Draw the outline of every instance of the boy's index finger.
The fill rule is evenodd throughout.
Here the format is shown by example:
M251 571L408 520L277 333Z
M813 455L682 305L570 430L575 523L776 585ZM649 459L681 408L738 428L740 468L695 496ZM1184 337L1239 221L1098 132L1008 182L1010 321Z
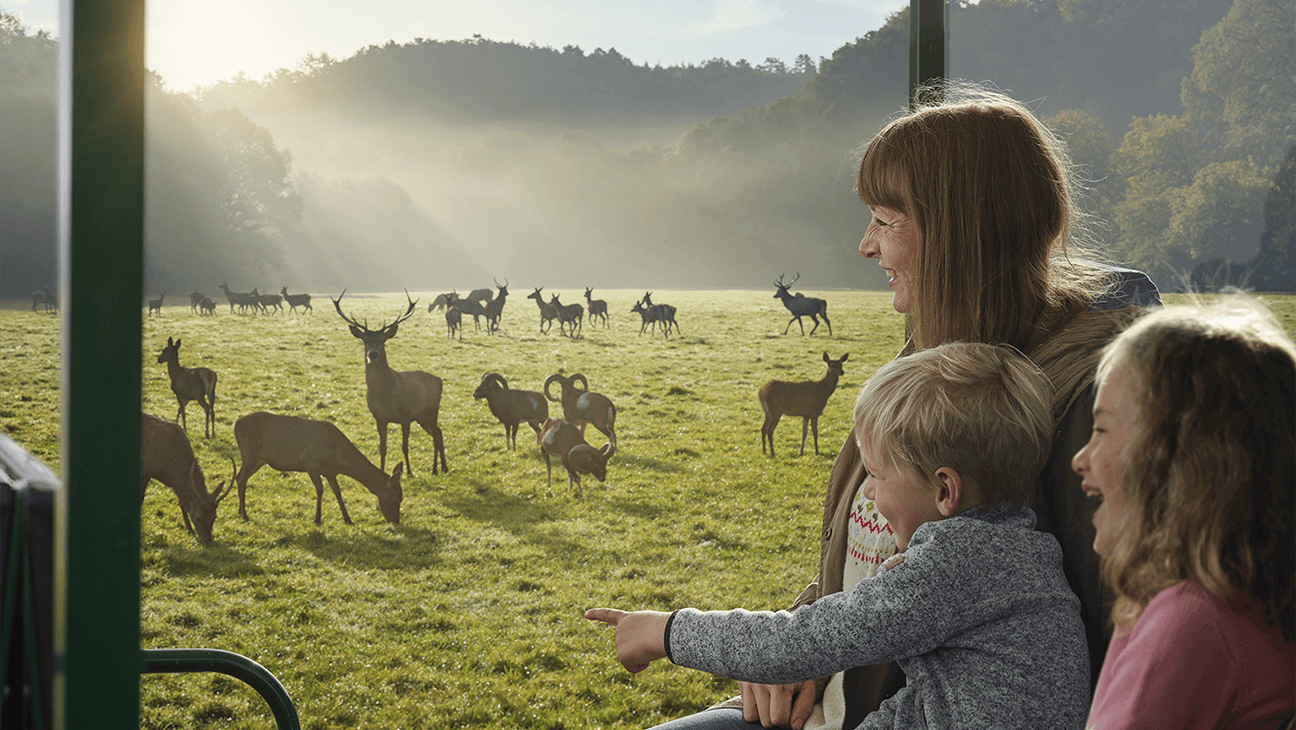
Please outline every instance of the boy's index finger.
M610 625L616 627L625 612L616 609L604 608L596 608L585 611L584 618L591 620L600 621Z

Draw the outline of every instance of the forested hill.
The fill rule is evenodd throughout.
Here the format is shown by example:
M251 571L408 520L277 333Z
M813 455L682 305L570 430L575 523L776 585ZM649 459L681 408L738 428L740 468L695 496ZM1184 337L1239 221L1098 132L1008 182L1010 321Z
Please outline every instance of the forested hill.
M854 252L869 215L853 194L852 151L906 102L909 14L903 10L825 59L727 61L669 67L635 65L614 50L554 49L474 39L370 46L343 60L319 56L260 80L235 78L190 95L169 90L155 77L148 93L147 279L150 290L210 289L225 280L235 289L373 290L477 288L500 276L521 287L672 288L763 287L783 272L799 272L805 288L886 287L877 267ZM1296 126L1295 0L983 0L951 6L950 75L994 84L1029 103L1068 139L1073 156L1093 180L1084 206L1110 225L1099 231L1114 258L1149 269L1163 282L1232 259L1257 288L1293 290L1292 187ZM53 281L54 44L2 16L0 45L1 183L23 196L0 196L0 291L29 291Z
M817 68L814 60L803 54L789 64L771 57L759 63L715 58L702 63L664 66L636 65L616 50L598 48L587 54L576 45L558 49L476 38L459 41L417 40L404 44L371 45L340 61L325 54L309 56L297 70L282 70L260 83L241 77L201 90L204 107L237 107L250 113L343 107L379 115L401 110L455 123L566 122L576 120L619 122L645 117L708 119L799 92Z

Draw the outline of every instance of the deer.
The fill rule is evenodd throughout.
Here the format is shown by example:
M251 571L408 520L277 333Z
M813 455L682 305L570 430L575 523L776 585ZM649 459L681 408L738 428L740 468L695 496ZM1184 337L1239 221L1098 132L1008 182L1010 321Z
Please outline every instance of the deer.
M248 481L264 464L282 472L306 472L317 491L315 525L322 525L322 505L323 485L321 477L326 478L337 501L345 524L352 524L337 481L338 475L346 475L364 486L377 497L380 512L389 523L399 524L403 494L401 483L403 465L397 462L390 476L370 462L336 425L329 422L257 411L236 419L234 430L242 462L234 480L239 495L239 516L249 522L245 507L245 494Z
M505 284L501 285L497 281L493 279L498 292L495 298L486 305L488 330L492 334L498 330L502 315L502 311L508 292L508 281L507 278Z
M175 421L187 432L186 408L188 403L197 400L204 412L204 438L211 438L215 436L215 416L214 411L216 396L217 372L205 367L186 368L179 365L179 352L182 340L168 337L168 342L157 358L157 364L166 363L172 391L175 395L179 405Z
M199 305L199 314L214 315L215 311L215 305L213 300L209 297L204 297Z
M655 316L657 321L667 328L672 325L675 327L676 335L680 334L678 323L675 321L676 307L668 304L655 305L651 299L651 292L646 292L643 298L644 305L651 310L657 307L660 307Z
M144 498L149 482L155 479L171 489L179 502L186 529L202 543L213 541L213 528L218 504L228 492L226 481L220 482L214 491L208 493L204 476L185 432L176 424L146 413L142 413L141 432L142 442L142 470L141 501Z
M580 304L563 305L559 300L559 295L553 294L550 303L555 309L560 323L560 332L574 339L578 329L583 329L584 309ZM566 329L570 324L570 330Z
M561 403L565 420L580 428L583 435L585 423L592 425L606 436L615 449L616 444L615 425L616 409L613 403L604 395L588 391L588 379L582 373L574 373L568 377L555 373L544 380L544 394L551 401ZM550 390L551 384L555 382L561 385L560 397L554 397ZM577 381L583 383L582 387L575 386Z
M451 294L439 294L428 306L428 314L432 313L435 309L445 309L450 299Z
M817 422L829 398L836 389L839 377L844 373L843 364L848 358L848 353L837 359L831 359L825 351L822 357L827 366L827 371L823 378L817 381L792 382L772 380L763 385L758 391L758 399L765 416L761 429L763 454L768 440L770 457L774 458L774 432L781 417L785 415L803 417L803 423L800 455L804 455L807 425L811 428L814 438L815 455L819 454L817 442Z
M205 297L200 291L194 291L189 294L191 305L191 313L198 313L200 304Z
M544 301L541 293L543 287L538 287L526 298L535 300L540 312L540 328L542 333L547 333L548 329L547 325L551 328L552 321L558 317L557 309L550 303Z
M161 292L158 299L152 299L148 300L148 315L151 316L156 311L159 317L161 314L161 308L166 292Z
M592 298L592 288L585 288L585 295L588 305L589 318L592 325L595 317L600 317L605 327L608 327L608 317L607 315L608 309L606 300L596 300Z
M241 311L245 311L249 307L262 309L258 300L259 296L255 288L250 292L233 292L228 288L227 284L223 282L219 287L225 294L230 306L231 313L234 313L234 308L237 304Z
M549 488L552 488L552 475L551 456L557 456L569 475L569 488L574 484L577 498L582 494L580 481L582 473L592 475L600 482L605 482L607 462L616 452L615 443L610 442L598 449L586 443L579 428L564 419L548 418L537 438L546 462Z
M492 299L495 293L488 288L474 289L462 299L477 302L483 305L488 304Z
M38 306L43 307L43 311L48 313L52 309L58 312L57 300L57 296L52 293L51 288L47 286L40 290L32 291L32 311L36 313Z
M273 309L283 312L282 302L282 298L280 294L260 294L256 296L257 304L262 311L268 313Z
M506 445L515 451L517 432L521 423L527 423L535 432L538 439L542 428L549 416L548 402L540 392L510 389L507 381L500 373L488 372L483 375L480 383L472 395L474 399L486 399L491 412L505 427Z
M470 315L474 318L475 328L480 329L480 317L486 317L489 324L489 317L486 307L478 301L462 298L453 292L448 296L447 303L447 308L452 307L456 308L465 315Z
M462 313L460 309L452 304L446 307L444 316L447 324L449 339L453 340L457 331L461 342L462 342Z
M785 275L781 273L778 280L774 284L777 288L774 298L779 299L792 315L785 329L784 335L786 335L791 323L795 320L801 329L802 334L805 334L802 317L809 316L815 324L809 334L813 335L820 323L818 318L823 317L824 322L828 325L830 337L832 333L832 326L827 314L827 304L825 300L817 298L807 297L800 293L793 295L789 293L789 288L799 280L799 271L791 282L784 282Z
M296 313L296 308L299 306L303 307L303 312L310 311L313 315L313 309L311 303L311 295L308 293L293 295L289 294L285 285L280 291L284 301L288 303L291 312Z
M640 334L641 336L647 326L652 325L655 332L657 324L661 324L664 337L669 338L670 324L673 320L665 320L667 316L673 316L673 312L667 312L667 305L654 305L650 307L646 306L643 301L638 301L630 311L641 315L642 320Z
M371 330L345 314L340 306L345 290L333 302L338 314L349 324L351 334L363 343L365 354L366 399L368 407L375 420L379 436L380 468L384 472L388 424L399 423L402 430L402 449L405 473L413 477L408 454L408 446L411 421L416 422L432 437L434 444L433 475L437 474L438 457L442 471L448 473L442 429L438 425L442 386L441 378L422 371L395 371L388 365L385 343L397 334L398 325L413 314L416 300L410 300L407 291L408 308L390 324L378 330Z

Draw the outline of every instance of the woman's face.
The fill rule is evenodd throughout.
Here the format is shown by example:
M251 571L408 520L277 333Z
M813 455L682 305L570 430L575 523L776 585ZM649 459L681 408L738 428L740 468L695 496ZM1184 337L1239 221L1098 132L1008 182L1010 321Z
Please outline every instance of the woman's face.
M889 277L889 285L893 290L893 308L899 313L908 313L914 297L918 242L916 227L913 220L899 211L881 206L870 206L872 219L860 244L860 253L867 258L876 258Z
M1101 503L1093 517L1096 533L1093 548L1098 554L1105 557L1112 555L1122 536L1126 515L1126 506L1123 483L1123 457L1138 428L1136 391L1132 368L1122 359L1110 370L1098 389L1093 410L1094 422L1090 440L1073 458L1073 469L1083 477L1082 488L1087 496L1099 499Z

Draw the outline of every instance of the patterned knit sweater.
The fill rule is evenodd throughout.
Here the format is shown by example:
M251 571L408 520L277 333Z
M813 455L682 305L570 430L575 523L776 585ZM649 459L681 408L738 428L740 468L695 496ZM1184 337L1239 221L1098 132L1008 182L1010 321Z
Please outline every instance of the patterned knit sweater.
M1015 510L1005 503L989 509L973 508L951 518L922 525L914 533L908 551L889 561L875 577L861 581L853 591L824 597L793 612L701 611L687 608L672 614L666 633L666 649L673 663L743 681L773 684L817 679L854 666L896 660L907 675L909 684L863 721L858 728L1083 728L1089 701L1088 653L1077 600L1064 579L1059 545L1051 535L1034 531L1035 516L1030 509Z

